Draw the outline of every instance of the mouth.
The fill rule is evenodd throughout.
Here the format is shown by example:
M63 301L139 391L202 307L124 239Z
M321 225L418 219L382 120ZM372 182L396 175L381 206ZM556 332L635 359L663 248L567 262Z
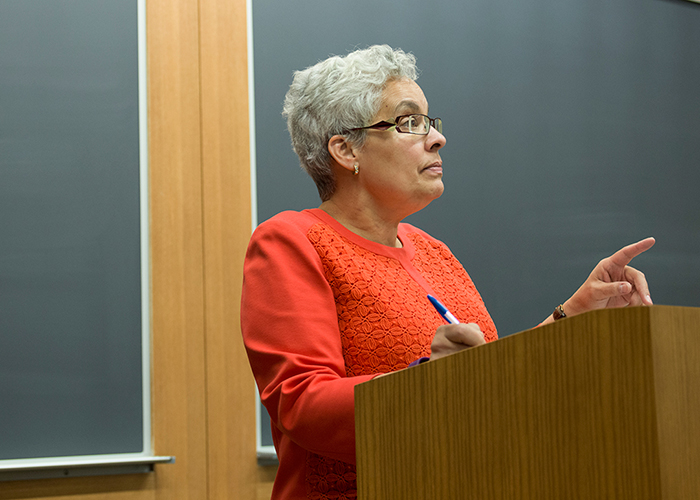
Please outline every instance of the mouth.
M442 163L441 161L437 161L425 167L421 172L428 172L436 174L443 174Z

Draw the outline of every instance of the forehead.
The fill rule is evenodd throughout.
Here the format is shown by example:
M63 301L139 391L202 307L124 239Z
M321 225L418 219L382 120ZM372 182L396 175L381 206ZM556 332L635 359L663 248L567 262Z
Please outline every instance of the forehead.
M393 118L401 114L412 113L420 113L427 114L428 110L428 104L421 88L416 82L408 79L401 79L388 82L382 94L382 101L377 115L386 118Z

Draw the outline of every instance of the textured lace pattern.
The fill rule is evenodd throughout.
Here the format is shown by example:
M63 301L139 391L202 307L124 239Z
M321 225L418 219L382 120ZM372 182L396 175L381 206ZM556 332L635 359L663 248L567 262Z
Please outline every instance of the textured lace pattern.
M496 328L485 306L481 297L467 273L459 262L444 244L435 241L427 240L417 233L408 234L416 249L416 255L412 263L430 285L433 290L445 305L460 321L465 322L478 323L488 343L498 338Z
M354 376L388 372L406 368L413 360L430 355L430 345L435 331L443 322L427 299L425 289L413 279L398 260L376 254L351 242L325 224L316 224L309 229L307 236L323 262L325 276L334 292L347 376ZM413 265L456 316L464 321L478 323L488 340L496 339L496 330L471 280L460 264L444 245L425 239L416 232L408 235L416 249ZM309 453L307 464L307 497L316 500L356 498L355 466L349 464Z
M310 453L307 459L307 497L311 500L324 500L328 499L339 500L353 500L357 498L356 475L356 468L351 464Z

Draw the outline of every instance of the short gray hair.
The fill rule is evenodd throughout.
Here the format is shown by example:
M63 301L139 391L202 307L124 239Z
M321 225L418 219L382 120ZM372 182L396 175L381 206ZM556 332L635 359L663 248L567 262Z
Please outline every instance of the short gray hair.
M418 74L414 56L399 49L393 49L387 45L376 45L362 50L356 50L343 57L333 56L302 71L296 71L291 86L285 97L283 113L286 117L293 148L299 157L302 168L313 178L322 201L329 200L335 189L335 180L330 166L331 158L328 149L328 142L333 135L344 135L355 147L363 147L366 131L352 131L348 129L369 125L369 121L378 113L382 92L389 81L399 79L417 80Z

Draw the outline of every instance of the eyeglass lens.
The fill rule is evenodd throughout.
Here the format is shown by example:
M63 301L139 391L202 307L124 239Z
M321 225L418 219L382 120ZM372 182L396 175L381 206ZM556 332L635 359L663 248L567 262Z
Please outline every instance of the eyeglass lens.
M396 125L399 131L413 134L424 135L428 134L430 129L431 121L435 129L440 133L442 133L442 121L439 117L431 120L428 116L420 114L413 114L400 117Z

